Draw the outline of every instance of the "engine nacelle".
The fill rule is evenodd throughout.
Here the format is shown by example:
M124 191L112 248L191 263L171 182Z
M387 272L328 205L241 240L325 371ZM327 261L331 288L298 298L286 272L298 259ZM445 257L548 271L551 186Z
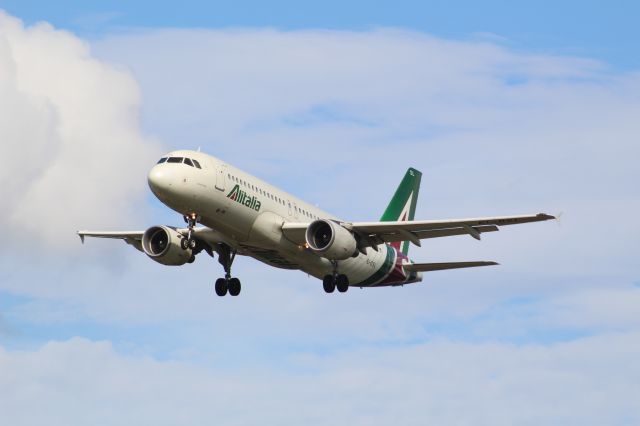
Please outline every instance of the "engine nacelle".
M183 249L181 246L182 235L174 229L166 226L153 226L146 230L142 239L142 247L144 251L150 258L163 265L176 266L183 265L191 260L194 256L191 248Z
M308 247L313 251L326 258L332 260L345 260L358 254L357 247L357 242L353 234L343 227L331 221L321 219L313 222L308 226L305 236Z

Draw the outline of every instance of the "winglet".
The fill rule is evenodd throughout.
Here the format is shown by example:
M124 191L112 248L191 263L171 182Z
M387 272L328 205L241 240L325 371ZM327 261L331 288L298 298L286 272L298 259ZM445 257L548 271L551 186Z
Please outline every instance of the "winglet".
M84 245L84 241L85 237L83 233L80 232L82 231L77 231L77 235L80 237L82 245L83 243Z

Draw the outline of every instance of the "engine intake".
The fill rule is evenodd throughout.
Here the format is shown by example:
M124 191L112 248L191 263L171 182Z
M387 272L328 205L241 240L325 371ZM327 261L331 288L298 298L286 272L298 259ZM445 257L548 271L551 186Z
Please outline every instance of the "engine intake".
M144 252L152 259L161 264L171 266L178 266L183 265L191 260L194 256L191 248L183 249L180 244L183 236L174 229L166 226L153 226L146 230L142 239L142 247Z
M358 254L357 247L357 242L352 233L343 227L329 220L320 219L313 222L307 227L305 236L308 247L313 251L326 258L332 260L345 260Z

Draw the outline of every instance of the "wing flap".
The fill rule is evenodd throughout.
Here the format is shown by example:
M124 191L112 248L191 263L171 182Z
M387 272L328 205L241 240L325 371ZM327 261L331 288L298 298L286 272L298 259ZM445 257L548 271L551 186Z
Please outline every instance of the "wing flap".
M405 271L412 272L426 272L442 270L453 269L476 267L498 265L498 262L488 261L472 261L470 262L453 262L431 263L421 263L407 264L403 265Z
M412 232L419 240L426 239L460 235L468 235L468 231L462 227L455 228L452 228L436 230L414 231ZM386 233L378 235L384 242L393 242L406 240L401 233ZM493 225L488 225L486 226L481 226L473 227L473 229L479 233L500 231L498 227Z

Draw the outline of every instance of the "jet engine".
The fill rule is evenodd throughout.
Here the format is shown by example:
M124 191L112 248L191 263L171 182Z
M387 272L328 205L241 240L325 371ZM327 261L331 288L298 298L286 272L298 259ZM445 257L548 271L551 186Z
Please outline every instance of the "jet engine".
M166 226L153 226L145 231L142 240L142 247L144 251L150 258L163 265L176 266L184 265L186 263L193 261L194 254L191 248L183 249L181 246L182 235L174 229Z
M332 260L345 260L358 254L356 239L352 233L340 225L328 220L319 219L313 222L308 226L305 235L307 244L310 249L323 257Z

